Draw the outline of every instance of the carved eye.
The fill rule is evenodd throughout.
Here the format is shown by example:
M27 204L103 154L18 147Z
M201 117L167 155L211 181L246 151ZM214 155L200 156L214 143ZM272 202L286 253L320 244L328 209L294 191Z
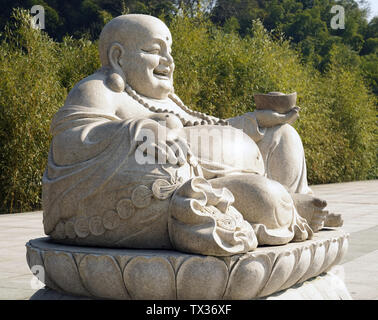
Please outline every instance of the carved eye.
M144 52L150 54L158 54L160 53L160 49L154 48L156 49L145 50L141 50Z

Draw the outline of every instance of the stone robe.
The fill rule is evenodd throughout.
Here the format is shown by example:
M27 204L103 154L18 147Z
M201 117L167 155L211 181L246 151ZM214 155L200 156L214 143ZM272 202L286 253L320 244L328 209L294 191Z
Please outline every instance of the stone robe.
M247 252L256 248L258 244L284 244L290 241L306 240L313 233L304 220L300 218L291 199L281 185L263 177L266 173L264 162L270 167L275 158L263 157L254 141L240 130L215 126L199 126L196 130L201 129L201 135L191 135L193 127L183 128L183 133L193 147L193 152L198 158L198 164L187 162L179 165L163 164L152 161L141 164L136 155L143 141L140 136L144 129L156 125L155 121L148 119L121 119L116 115L100 109L76 105L65 105L56 114L51 125L52 141L46 170L43 177L44 231L57 241L74 244L112 247L176 249L187 252L223 256ZM238 142L228 139L221 153L209 153L220 144L215 140L206 139L201 148L196 147L195 139L211 134L214 130L229 131L239 138ZM244 179L251 182L236 205L233 193L226 187L241 186ZM298 191L303 180L303 166L301 177L295 177L296 185L292 188ZM273 129L271 134L273 142L280 129ZM274 189L279 193L265 198L259 195L269 194ZM280 155L276 146L270 154ZM245 202L252 199L249 209Z

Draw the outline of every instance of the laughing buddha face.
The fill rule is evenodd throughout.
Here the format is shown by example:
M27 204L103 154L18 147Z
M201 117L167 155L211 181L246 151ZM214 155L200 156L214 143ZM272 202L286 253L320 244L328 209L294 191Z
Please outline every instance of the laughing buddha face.
M169 93L173 91L173 80L174 62L171 55L172 37L168 27L160 20L151 16L141 15L128 15L119 17L124 21L120 21L118 33L122 32L121 40L117 42L112 42L108 51L108 59L119 66L123 72L127 82L135 91L144 96L155 99L163 99L167 98Z

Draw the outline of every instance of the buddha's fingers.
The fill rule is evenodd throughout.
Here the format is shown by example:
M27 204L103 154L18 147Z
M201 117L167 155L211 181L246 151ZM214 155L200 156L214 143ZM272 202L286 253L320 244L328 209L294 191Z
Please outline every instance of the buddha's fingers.
M176 159L177 162L178 160L179 165L183 165L186 161L186 152L185 147L183 148L178 142L174 141L169 141L168 143L167 141L168 147L170 150L175 155Z
M166 146L167 154L167 159L170 164L174 165L182 163L182 161L183 160L179 159L178 153L179 155L179 149L172 144L172 142L167 142Z
M179 144L184 153L187 159L193 156L193 154L190 148L190 146L187 141L183 138L179 136L177 136L175 140L175 142Z
M166 164L168 160L169 164L177 164L178 160L174 153L171 149L167 144L163 142L159 142L159 144L153 144L156 153L155 154L155 160L156 158L158 164Z
M294 122L299 118L299 107L294 107L292 110L285 115L285 122L289 124L293 123Z

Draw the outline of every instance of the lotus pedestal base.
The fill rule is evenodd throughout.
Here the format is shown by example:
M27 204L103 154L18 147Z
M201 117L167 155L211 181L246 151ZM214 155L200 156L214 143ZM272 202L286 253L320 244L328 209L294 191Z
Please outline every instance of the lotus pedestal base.
M318 232L312 240L280 246L259 247L255 251L230 257L219 257L185 254L178 251L117 249L71 246L54 243L50 238L39 238L27 242L27 261L33 273L38 272L39 279L49 288L67 295L104 299L160 299L199 300L212 299L216 300L251 299L261 298L266 299L351 299L342 280L330 269L341 261L348 248L348 235L342 231L326 231Z

